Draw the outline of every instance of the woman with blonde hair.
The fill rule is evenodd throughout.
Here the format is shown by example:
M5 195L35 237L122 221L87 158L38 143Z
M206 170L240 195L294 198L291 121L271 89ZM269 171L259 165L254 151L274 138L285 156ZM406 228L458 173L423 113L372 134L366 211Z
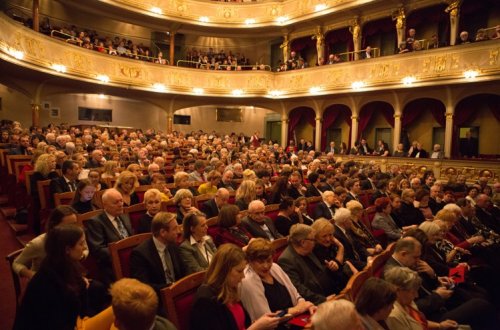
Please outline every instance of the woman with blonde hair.
M357 239L368 252L370 255L374 255L380 253L383 249L381 245L374 237L370 230L365 226L361 220L364 211L361 203L355 200L351 200L346 204L346 208L351 212L352 227L351 228L352 232Z
M103 173L101 174L101 178L104 179L111 179L116 177L119 175L116 171L116 170L118 167L118 163L115 161L109 160L111 161L107 161L104 165Z
M137 204L140 202L138 197L136 193L134 192L135 188L139 186L138 180L136 175L127 170L120 173L115 184L114 188L118 190L122 194L123 202L125 207Z
M59 177L59 176L55 170L56 168L56 159L54 155L50 154L41 154L38 158L34 166L34 172L30 179L31 189L31 194L33 202L33 208L34 216L33 218L37 220L40 219L39 215L40 205L38 187L38 181L50 180ZM35 221L34 226L35 233L38 234L41 232L40 221Z
M267 313L252 323L250 318L246 317L246 313L240 301L239 286L244 277L244 271L247 264L245 254L242 249L232 244L223 244L215 254L206 273L204 283L199 287L195 296L190 315L190 329L195 330L237 330L244 329L251 330L272 329L278 326L280 319L275 313Z
M241 210L247 210L250 202L256 199L256 196L255 181L249 180L244 180L240 185L236 191L235 198L235 203L239 208Z

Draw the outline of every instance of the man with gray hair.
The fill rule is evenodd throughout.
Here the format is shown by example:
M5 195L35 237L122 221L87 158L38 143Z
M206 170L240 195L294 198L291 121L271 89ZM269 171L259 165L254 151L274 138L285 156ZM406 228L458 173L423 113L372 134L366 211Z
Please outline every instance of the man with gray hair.
M255 200L249 203L248 210L248 214L242 221L242 227L246 230L255 238L259 237L267 239L272 241L279 238L283 237L276 229L275 225L271 219L265 216L265 206L263 202L259 200Z
M328 220L332 220L335 214L337 208L342 207L339 201L335 195L333 191L328 190L323 192L322 197L323 200L319 203L317 205L313 212L313 218L315 219L324 218Z
M329 301L320 305L311 319L314 330L329 330L333 329L338 330L356 330L365 329L362 325L361 320L357 312L353 303L344 299L337 300Z
M339 208L335 214L334 218L335 224L335 231L334 236L341 242L344 247L344 259L351 262L355 268L359 270L365 268L368 253L359 240L354 237L351 233L352 223L350 210L343 208Z
M288 275L293 284L303 298L318 305L333 297L340 289L334 279L334 277L326 267L325 263L317 258L313 252L315 245L315 231L309 226L302 224L295 224L290 228L289 244L279 258L278 263Z
M121 193L115 189L107 189L102 196L102 199L104 211L99 215L85 222L86 232L86 237L91 256L96 259L99 269L103 276L103 280L107 284L111 283L114 277L111 265L111 260L108 246L109 244L130 236L134 234L128 214L123 214L123 199Z
M207 218L211 218L219 215L219 212L222 207L228 203L229 197L229 191L225 188L219 188L216 193L213 199L211 199L202 204L202 210L205 214Z

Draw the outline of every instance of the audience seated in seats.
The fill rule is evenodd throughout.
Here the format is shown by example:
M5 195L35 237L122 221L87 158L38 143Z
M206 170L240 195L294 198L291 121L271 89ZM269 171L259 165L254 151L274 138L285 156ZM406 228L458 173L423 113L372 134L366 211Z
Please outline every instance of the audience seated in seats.
M30 146L30 138L28 134L21 136L19 140L19 145L14 148L11 149L9 153L11 155L32 155L33 153L33 147Z
M49 231L45 238L45 256L38 270L28 284L19 310L15 319L14 329L73 329L76 325L78 316L91 316L100 311L103 306L105 293L104 288L98 288L98 282L85 279L82 273L82 266L78 263L83 257L86 245L84 232L82 228L74 224L60 224ZM95 292L100 295L101 301L90 300L92 288L99 289Z
M492 207L491 199L488 195L484 194L480 194L477 198L475 207L476 215L481 223L487 226L497 233L500 233L500 212L498 207Z
M202 210L204 211L207 216L207 218L211 218L219 215L219 213L223 206L228 204L229 200L229 190L225 188L219 188L213 199L208 200L204 203L203 204Z
M161 197L161 193L158 189L149 189L145 192L144 197L144 202L146 209L146 213L142 215L140 219L139 218L138 230L137 234L151 232L151 226L153 218L159 211L160 213L162 199Z
M321 196L322 193L320 189L320 183L321 183L319 174L314 172L313 172L308 175L308 177L309 185L307 186L306 195L307 197L320 196Z
M328 330L332 329L339 330L359 330L364 329L359 315L356 311L355 306L352 302L342 299L329 301L320 305L311 319L312 323L313 329L318 330Z
M330 220L332 220L335 214L337 209L341 207L340 201L338 199L332 191L324 191L323 194L322 201L315 206L313 218L315 219L324 218Z
M274 224L278 232L283 236L288 236L291 226L297 223L299 223L299 219L296 213L294 201L291 197L285 197L279 205L279 212L275 220L274 219Z
M410 286L414 291L408 306L414 299L418 310L424 314L426 319L436 322L438 322L448 319L454 320L460 324L470 324L474 329L476 325L480 329L489 329L496 323L493 306L487 301L481 298L477 298L467 299L463 296L457 299L454 289L450 289L452 283L449 277L438 277L432 268L424 261L420 259L422 252L422 245L415 237L405 237L397 242L392 256L387 262L384 268L384 276L390 283L399 284L391 279L394 277L385 275L392 269L401 269L401 267L407 267L418 271L418 279L414 280L420 282ZM404 278L400 283L404 283L409 278ZM391 318L389 316L388 322L390 327Z
M160 173L160 168L158 164L153 163L149 165L148 166L148 174L140 177L139 182L140 185L150 185L153 183L151 182L153 174L158 173Z
M73 224L77 223L76 211L69 206L62 205L55 208L51 213L47 222L46 233L40 235L29 242L27 244L19 256L14 261L12 267L15 272L20 276L26 278L31 279L38 270L46 254L44 247L48 231L49 232L58 225ZM87 258L89 252L85 242L85 248L82 257Z
M209 172L207 176L206 175L207 182L201 184L198 188L199 195L200 194L208 194L206 193L215 194L217 191L217 187L221 179L221 174L217 171L214 170Z
M270 204L279 204L282 200L284 197L288 196L288 177L286 176L280 176L273 185L270 191Z
M315 231L309 226L302 224L296 224L290 229L289 244L278 259L278 263L287 274L298 291L303 298L317 305L322 303L331 298L341 290L339 283L335 282L335 278L331 273L324 262L319 260L313 252L315 244Z
M287 315L295 316L303 313L307 311L313 313L315 309L314 305L302 298L288 276L279 265L273 262L273 258L274 250L270 241L261 238L257 238L250 243L245 251L246 257L248 263L245 269L245 277L241 284L241 298L243 306L248 313L252 321L256 320L267 313L279 311L285 311Z
M361 245L365 248L369 255L375 255L383 251L383 249L381 245L373 235L371 231L361 220L364 211L362 204L355 200L353 200L347 203L346 207L351 213L352 226L351 227L351 232L354 238L358 240Z
M123 199L121 193L115 189L107 189L102 196L104 212L96 217L85 222L86 227L87 241L91 255L95 258L104 282L108 284L112 282L114 277L111 262L108 244L112 243L133 235L130 219L127 214L123 214Z
M78 164L70 160L64 160L62 167L62 176L60 177L53 178L50 183L49 190L52 197L56 193L61 193L73 191L76 191L77 180L79 172L79 168Z
M414 204L416 208L420 211L426 220L430 220L434 218L432 211L429 206L429 202L430 196L429 192L425 189L419 189L415 194L415 199Z
M79 214L81 214L96 210L98 207L94 205L93 200L94 202L94 197L96 190L95 186L88 179L84 179L79 181L76 187L75 195L71 205L77 212Z
M269 195L266 191L266 186L263 180L262 179L258 179L255 181L256 199L261 201L266 205L270 204L269 203Z
M384 280L375 277L371 277L365 282L356 297L355 302L356 309L361 318L363 325L366 330L383 330L388 328L386 321L392 310L397 297L396 288L391 284Z
M170 285L183 277L187 274L185 265L182 261L177 243L178 229L175 214L164 212L159 212L154 216L151 227L152 237L143 242L133 249L130 256L130 271L131 277L135 278L151 286L159 296L161 289ZM163 312L160 305L158 311Z
M370 205L374 205L376 199L383 197L389 197L388 186L388 181L384 179L379 181L376 184L376 189L372 195L370 199Z
M189 181L202 182L200 183L206 182L205 173L205 171L206 165L204 160L196 160L194 166L194 171L190 173L189 177Z
M107 184L100 180L100 172L96 169L91 169L88 173L88 179L91 183L96 188L96 192L101 191L108 189L108 188Z
M259 237L267 239L272 240L283 237L277 230L272 220L265 216L265 206L261 201L255 200L249 203L248 209L248 213L242 221L242 227L251 234L255 238Z
M219 213L218 220L218 229L214 238L217 246L227 243L231 243L238 246L242 248L248 244L252 238L252 236L241 224L241 219L242 217L239 213L239 208L235 205L229 204L222 207Z
M196 207L193 206L194 202L194 197L190 190L186 189L178 189L174 197L174 202L177 207L177 221L179 225L182 224L184 218L188 213L199 211Z
M295 171L289 176L289 185L287 195L295 199L302 196L306 196L307 189L303 184L302 176L299 172Z
M226 169L222 176L221 180L218 186L220 188L226 188L228 191L233 192L231 191L236 191L237 187L234 184L232 180L233 180L233 171Z
M251 180L243 180L240 185L236 191L235 199L236 197L235 203L240 209L241 210L247 210L250 203L251 202L256 199L256 196L255 181Z
M193 196L197 196L199 192L195 188L190 186L189 175L189 174L183 171L180 171L174 174L174 184L175 188L170 192L175 196L176 192L181 189L187 189L191 192Z
M434 215L438 212L446 205L446 201L444 201L443 187L440 185L433 184L430 188L429 192L430 194L428 203L433 215Z
M363 247L359 240L352 234L352 218L351 213L348 209L340 208L337 211L334 217L335 227L334 235L344 247L344 257L346 261L350 261L357 270L362 269L366 266L368 253L367 249Z
M91 169L89 168L95 168L102 167L104 164L106 160L104 157L102 150L97 149L93 151L92 150L91 156L87 163L85 164L85 168Z
M355 201L361 202L359 198L359 194L361 193L361 187L359 179L351 179L347 181L345 186L348 191L346 198L344 200L344 207L349 201L353 200L357 200ZM366 188L369 189L371 188Z
M399 209L395 209L394 212L396 215L397 220L399 220L398 226L402 228L413 225L418 225L424 221L425 219L424 215L414 205L415 197L415 193L413 189L406 189L402 191L401 200L401 205Z
M406 267L394 267L385 273L386 280L396 288L396 299L394 306L387 319L387 325L389 329L412 329L416 330L425 329L453 329L457 328L459 324L455 320L445 319L437 321L428 321L425 315L420 310L414 299L418 297L419 288L421 287L422 281L418 273Z
M186 269L186 273L189 274L201 271L207 269L209 264L212 260L217 249L211 237L207 235L207 228L208 230L206 215L200 212L192 212L185 216L183 222L183 230L182 234L184 239L180 246L180 254L181 260Z
M246 265L245 255L241 248L231 244L224 244L219 248L212 261L207 271L204 283L198 290L195 297L191 311L190 320L190 328L194 330L203 330L238 329L257 330L272 329L278 326L280 319L275 313L267 313L252 323L250 318L247 314L242 305L240 299L239 286L244 277L244 273Z
M391 216L392 209L391 200L387 197L378 198L375 202L376 212L375 216L371 224L373 229L383 229L389 241L389 243L394 242L401 238L403 234L403 232L412 228L416 228L416 225L414 225L402 228L403 229L399 228L394 220Z
M352 265L351 261L346 261L344 257L344 247L340 241L334 237L335 227L331 222L323 218L320 218L315 221L311 227L315 232L315 238L316 242L313 252L317 259L321 261L326 267L329 270L332 277L339 287L345 287L350 277L359 271Z
M314 221L314 220L308 213L308 205L307 198L305 197L300 197L295 200L295 214L297 215L299 223L303 223L307 225L311 225Z
M138 180L136 176L131 172L126 170L120 173L115 184L114 188L120 192L122 196L124 206L128 207L129 206L134 205L139 203L139 198L135 192L135 188L139 186Z

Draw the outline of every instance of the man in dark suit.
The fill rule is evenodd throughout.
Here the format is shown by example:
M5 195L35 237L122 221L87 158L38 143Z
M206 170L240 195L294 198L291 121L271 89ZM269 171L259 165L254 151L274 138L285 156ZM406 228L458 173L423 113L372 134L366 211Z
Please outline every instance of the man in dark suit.
M309 185L307 186L306 195L308 197L314 197L321 196L319 174L315 172L311 172L308 177Z
M236 191L237 188L233 181L234 174L232 170L225 170L223 174L220 182L218 186L218 188L225 188L229 191Z
M49 186L49 190L52 197L53 197L55 193L62 193L67 192L76 191L77 181L78 176L80 172L80 169L78 163L71 160L65 160L62 165L62 176L52 179Z
M464 157L473 158L478 156L478 139L474 137L472 137L471 131L467 131L469 132L466 132L466 137L460 139L459 148L460 156Z
M351 234L352 223L350 211L344 208L339 209L334 218L335 222L335 231L334 236L340 241L344 247L344 256L345 260L349 261L359 270L363 269L366 265L366 262L368 254L367 250L361 244L361 242L354 238Z
M476 200L476 215L480 222L490 228L497 233L500 233L500 219L499 215L498 208L494 207L491 207L491 199L488 195L484 194L479 194Z
M372 53L371 55L371 50L372 50L370 46L367 46L363 52L361 54L361 59L369 59L373 57Z
M302 183L302 178L301 174L297 171L295 171L290 175L289 180L290 184L288 190L288 196L293 197L291 198L296 199L305 195L307 189Z
M30 139L29 135L25 134L20 137L19 144L18 146L10 150L9 154L12 155L32 155L32 149L33 149L30 145Z
M271 241L279 238L283 237L276 229L274 225L273 221L265 216L265 205L259 200L255 200L249 203L248 210L248 215L242 220L242 224L243 228L249 232L254 238L259 237L271 240Z
M185 268L181 260L179 249L176 243L178 235L178 227L175 214L164 212L159 212L154 216L151 227L152 233L152 237L143 242L133 249L130 256L130 271L131 277L135 278L151 286L159 296L161 288L169 286L186 275Z
M358 155L371 155L373 151L367 144L367 142L365 138L361 138L360 143L358 149Z
M331 141L329 145L326 149L325 152L326 154L330 153L334 154L334 155L338 153L338 151L336 147L335 146L335 142L333 141Z
M95 258L103 277L103 281L106 284L112 283L114 277L108 245L111 243L133 235L133 231L130 220L127 214L123 214L123 199L121 193L115 189L109 189L104 192L102 199L104 212L96 217L89 220L85 223L86 227L86 236L91 256Z
M313 218L316 220L320 218L324 218L328 220L333 219L335 212L336 208L341 206L333 191L324 191L323 194L323 201L317 204L317 205L313 212Z
M97 149L92 151L91 156L89 160L85 165L85 168L89 169L92 168L97 168L102 167L105 161L102 150Z
M303 224L296 224L291 227L288 246L278 259L278 263L287 274L301 296L305 299L312 302L316 305L323 303L333 294L338 293L339 289L332 279L327 268L325 266L323 261L318 260L313 251L315 244L315 234L311 227Z
M225 188L219 188L213 199L206 201L202 206L202 210L205 214L207 218L211 218L219 215L219 211L222 207L228 203L229 197L229 191Z
M160 168L158 164L153 163L148 166L148 174L144 176L142 176L139 180L140 185L151 185L151 182L153 174L158 173L160 173Z
M430 187L430 191L429 206L431 210L433 215L435 215L447 204L441 199L440 195L442 195L442 189L441 185L433 185Z
M344 207L349 201L353 200L357 200L355 201L361 202L359 198L359 194L361 193L361 188L359 179L351 179L346 182L346 187L349 191L347 194L346 198L344 200Z

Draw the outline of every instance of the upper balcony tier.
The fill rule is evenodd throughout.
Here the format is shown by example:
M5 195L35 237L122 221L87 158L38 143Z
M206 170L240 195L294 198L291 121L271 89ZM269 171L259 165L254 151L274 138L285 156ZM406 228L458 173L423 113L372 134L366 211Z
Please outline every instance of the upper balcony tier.
M18 24L3 14L0 17L0 58L5 61L34 70L54 75L97 84L106 84L114 87L172 94L199 95L235 98L249 97L258 98L285 99L319 95L341 94L377 90L386 90L424 86L450 84L459 84L474 81L491 81L500 79L500 44L498 40L383 57L293 71L275 73L266 71L207 71L160 65L106 55L73 46L38 33Z

